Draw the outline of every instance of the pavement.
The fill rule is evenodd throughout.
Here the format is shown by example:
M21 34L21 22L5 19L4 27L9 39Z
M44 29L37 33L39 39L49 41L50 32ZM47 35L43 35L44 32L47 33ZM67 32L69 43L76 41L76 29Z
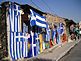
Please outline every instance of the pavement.
M67 53L76 45L81 41L81 39L74 41L76 40L70 40L69 38L69 41L64 43L61 45L55 45L55 46L44 51L44 52L39 55L38 56L27 59L23 60L26 61L58 61L60 59Z

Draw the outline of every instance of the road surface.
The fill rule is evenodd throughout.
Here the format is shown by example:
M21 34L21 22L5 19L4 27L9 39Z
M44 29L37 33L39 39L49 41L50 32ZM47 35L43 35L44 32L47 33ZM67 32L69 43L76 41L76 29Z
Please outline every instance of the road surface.
M72 49L70 49L72 50L68 52L64 57L59 60L60 61L81 61L81 41Z

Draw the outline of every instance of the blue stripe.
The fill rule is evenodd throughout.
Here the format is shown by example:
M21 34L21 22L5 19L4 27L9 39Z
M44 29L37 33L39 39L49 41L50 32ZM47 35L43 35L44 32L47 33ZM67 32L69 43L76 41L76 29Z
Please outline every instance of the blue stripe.
M13 58L12 55L11 44L12 40L11 42L11 31L10 34L10 53L12 58Z
M14 30L16 33L16 23L15 14L15 10L14 12Z
M18 38L16 38L16 49L17 51L17 44ZM16 50L17 57L18 60L18 53ZM17 31L16 33L16 37L18 35Z
M15 60L15 55L14 44L14 33L11 34L13 34L12 38L13 36L13 42L12 40L13 44L13 48L12 46L13 49L13 53L14 57Z
M23 53L24 47L24 43L23 45L24 41L24 39L23 37L22 44L22 56L24 57Z
M36 21L42 24L45 24L46 26L47 23L43 21L42 21L39 19L36 20Z
M20 48L20 41L19 44L19 50L20 57L21 59L21 54L20 51L21 53Z
M16 50L17 60L18 58L17 47L16 45ZM16 44L17 46L17 42L16 40Z
M18 31L18 19L19 19L17 15L17 33Z
M23 38L20 38L21 43L23 40ZM21 34L20 32L20 36L23 36L22 32ZM23 55L23 53L21 53L21 58ZM22 52L23 50L19 50ZM22 48L21 49L24 47L22 45ZM23 44L23 43L22 42L22 44ZM20 46L21 46L21 45L20 44Z

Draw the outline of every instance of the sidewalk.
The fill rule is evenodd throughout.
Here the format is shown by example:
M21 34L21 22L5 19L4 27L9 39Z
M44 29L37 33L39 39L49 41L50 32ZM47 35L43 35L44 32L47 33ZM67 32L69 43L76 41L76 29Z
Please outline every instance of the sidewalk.
M33 59L29 59L26 61L57 61L61 58L68 52L78 43L79 43L79 42L81 39L76 41L71 42L67 42L65 43L61 46L57 45L51 48L50 48L46 51L45 51L36 57L31 58Z

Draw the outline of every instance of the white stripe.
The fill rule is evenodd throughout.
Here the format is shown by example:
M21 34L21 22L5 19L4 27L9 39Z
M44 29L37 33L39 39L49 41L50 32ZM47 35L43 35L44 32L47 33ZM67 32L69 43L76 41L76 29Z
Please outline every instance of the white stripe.
M30 9L32 17L33 15L34 17L34 14L32 10Z
M17 42L17 48L18 58L20 58L19 47L19 42Z
M36 17L35 17L33 12L30 8L31 14L31 21L34 20L36 20Z
M24 43L25 39L24 38L23 45L23 57L25 57L25 41ZM25 36L24 32L23 35Z
M32 54L34 58L34 53L33 42L33 35L32 38Z
M14 38L23 38L25 36L21 36L19 35Z
M31 21L34 20L35 22L36 18L35 16L31 16Z
M36 23L37 25L42 27L46 27L46 24L42 24L42 23L36 21Z
M14 28L15 24L14 26L14 10L12 8L12 18L13 24L10 25L14 27L12 29L14 30L13 33L15 31Z
M34 58L34 53L33 42L33 34L31 30L32 42L32 55Z
M14 38L22 38L29 39L25 36L19 36L19 35Z
M20 18L18 14L18 33L20 30Z
M20 41L20 55L22 58L22 41Z
M27 47L28 49L27 45L28 39L25 33L25 37L24 35L25 39L25 42L24 40L25 44L25 57L27 57L27 51L28 53Z
M34 47L37 45L35 44L31 45Z
M26 40L25 42L25 58L26 56Z
M63 29L63 27L60 27L60 29Z
M17 23L17 16L15 16L15 30L17 33L17 26L18 28Z
M36 15L36 19L38 19L42 21L46 22L45 19L40 17L41 16Z
M43 51L45 48L45 42L43 40Z
M11 53L13 58L14 58L13 49L14 48L13 43L14 39L13 41L13 36L14 36L12 32L11 34Z
M28 49L27 51L28 48L27 47L28 41L26 41L26 58L28 55L27 56L28 53Z
M17 53L16 55L17 50L16 49L17 45L16 44L16 40L15 35L16 37L16 32L14 32L14 49L15 55L15 59L17 59Z
M23 42L24 44L24 46L23 49L24 47L23 51L23 55L25 58L25 42Z

